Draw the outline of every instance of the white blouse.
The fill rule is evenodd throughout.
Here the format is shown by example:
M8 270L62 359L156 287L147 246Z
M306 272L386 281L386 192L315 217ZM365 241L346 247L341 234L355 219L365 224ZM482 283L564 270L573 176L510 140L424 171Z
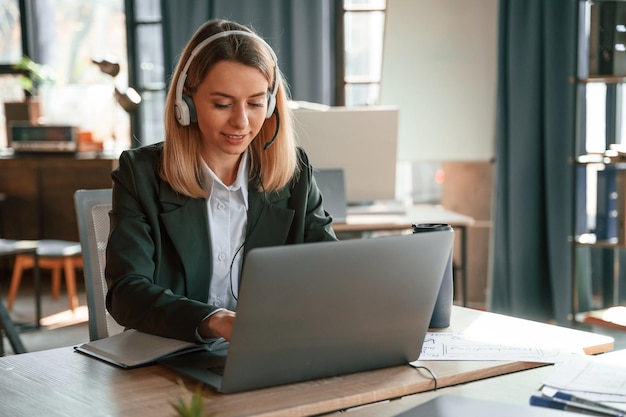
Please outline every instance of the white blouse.
M248 155L246 151L242 156L235 182L231 186L226 186L205 163L203 164L206 183L210 190L207 202L209 233L213 270L208 297L208 303L216 307L234 311L236 307L239 278L243 262L243 247L245 243L247 220L248 198L248 176L249 164Z

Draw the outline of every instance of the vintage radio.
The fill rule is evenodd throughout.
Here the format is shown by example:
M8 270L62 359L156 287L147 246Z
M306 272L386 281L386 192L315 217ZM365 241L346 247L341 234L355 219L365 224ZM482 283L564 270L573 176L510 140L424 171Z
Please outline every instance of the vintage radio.
M78 128L74 126L64 125L34 125L27 122L10 122L10 129L9 146L16 152L51 152L70 153L78 151L77 140Z

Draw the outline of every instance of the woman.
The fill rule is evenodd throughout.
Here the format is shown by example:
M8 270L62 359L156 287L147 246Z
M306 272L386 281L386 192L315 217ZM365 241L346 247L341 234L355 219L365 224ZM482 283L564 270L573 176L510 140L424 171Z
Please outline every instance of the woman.
M119 166L113 173L113 203L105 273L108 285L107 309L120 324L141 331L183 340L198 341L219 337L229 340L234 322L240 272L245 254L253 248L336 239L305 153L296 147L285 85L282 81L274 53L264 41L243 25L215 19L201 26L186 46L176 69L166 102L164 142L124 152L119 158Z

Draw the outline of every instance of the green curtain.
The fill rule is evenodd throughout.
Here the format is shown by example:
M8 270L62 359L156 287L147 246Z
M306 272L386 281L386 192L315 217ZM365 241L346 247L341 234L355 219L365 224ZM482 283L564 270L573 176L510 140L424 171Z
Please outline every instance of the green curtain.
M293 99L333 105L336 87L335 72L336 14L341 5L341 0L217 0L195 1L161 0L163 8L165 54L164 58L167 65L171 65L171 73L185 44L199 26L207 20L214 18L223 18L236 21L252 27L264 37L276 52L279 62L279 66L289 84Z
M578 0L499 0L498 97L496 139L496 179L492 271L488 303L488 310L526 318L545 321L554 319L561 324L566 324L571 310L572 286L572 247L569 241L573 226L574 167L569 163L574 151L575 129L575 86L569 81L576 73Z

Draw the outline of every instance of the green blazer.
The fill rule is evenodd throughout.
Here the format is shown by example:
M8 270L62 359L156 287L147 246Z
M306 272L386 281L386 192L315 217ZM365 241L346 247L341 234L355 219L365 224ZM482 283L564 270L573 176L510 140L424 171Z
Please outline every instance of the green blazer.
M113 173L113 203L110 215L111 227L106 253L106 265L105 274L108 286L106 301L108 312L123 326L158 335L195 342L197 325L216 308L206 303L212 274L211 248L206 199L191 198L178 194L158 176L163 144L159 143L123 152L119 159L119 166ZM336 240L331 224L332 220L322 207L322 197L317 187L305 152L300 149L300 156L304 164L301 174L288 186L278 192L259 193L253 183L249 185L247 235L245 242L244 255L253 248L309 242Z

